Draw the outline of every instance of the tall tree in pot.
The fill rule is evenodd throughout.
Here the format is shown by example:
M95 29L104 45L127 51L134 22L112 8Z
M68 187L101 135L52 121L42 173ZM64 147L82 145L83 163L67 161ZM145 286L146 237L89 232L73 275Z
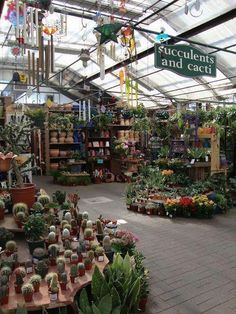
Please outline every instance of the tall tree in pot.
M12 197L13 203L23 202L27 204L30 209L35 200L35 185L31 183L24 183L24 173L33 169L27 166L32 163L34 157L33 155L22 163L19 163L16 158L16 156L29 151L30 145L31 127L31 123L21 121L19 122L14 118L11 122L4 126L0 126L0 138L5 142L4 153L12 153L12 158L11 162L12 170L15 176L15 186L11 190ZM28 168L26 171L26 167Z

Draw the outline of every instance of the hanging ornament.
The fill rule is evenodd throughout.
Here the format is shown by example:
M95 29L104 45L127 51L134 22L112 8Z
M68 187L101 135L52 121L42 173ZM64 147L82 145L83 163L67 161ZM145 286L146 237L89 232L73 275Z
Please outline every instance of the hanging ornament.
M7 19L15 28L17 25L17 5L19 8L19 16L18 23L19 21L19 26L23 26L24 22L24 16L23 5L23 1L15 0L8 0L7 3L8 8L7 13L5 17L6 21Z
M88 62L90 59L90 53L88 49L81 49L80 60L82 61L83 65L83 67L87 67L88 63Z
M94 30L95 30L101 34L100 41L100 45L109 41L111 41L118 42L117 37L117 32L121 29L122 25L121 23L114 23L112 24L105 24L101 26L96 27Z
M52 14L50 14L44 17L42 21L42 29L43 33L49 36L53 35L59 31L60 27L60 15L59 15L56 13Z
M120 39L121 43L122 46L127 48L128 54L129 52L129 57L132 58L136 53L136 43L134 35L134 31L131 26L127 26L129 27L122 28L121 32L121 36L122 35Z
M11 49L11 51L12 55L16 57L20 55L20 48L17 46L13 46Z
M165 33L165 29L163 28L161 28L161 32L157 35L156 34L155 39L156 41L161 43L166 41L170 39L169 35Z
M120 1L119 12L124 14L127 13L127 10L125 6L126 4L126 0L122 0Z
M120 86L121 94L122 99L123 97L123 88L125 80L125 74L122 68L119 72Z

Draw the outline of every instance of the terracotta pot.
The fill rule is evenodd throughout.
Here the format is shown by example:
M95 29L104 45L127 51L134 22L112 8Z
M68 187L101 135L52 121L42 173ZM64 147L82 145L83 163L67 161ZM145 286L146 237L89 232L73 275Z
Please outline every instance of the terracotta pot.
M71 111L72 109L72 104L65 104L64 106L64 110Z
M84 276L85 274L85 269L79 269L78 272L79 276Z
M73 264L77 265L78 263L78 258L77 261L75 260L72 261L71 259L71 264Z
M92 269L92 263L91 263L87 265L86 263L85 267L85 270L88 271Z
M78 263L82 262L83 260L83 256L82 255L78 255Z
M22 285L15 285L15 292L16 294L20 294L21 292Z
M58 136L58 132L56 131L51 131L50 134L51 137L57 137Z
M58 138L54 137L51 137L50 139L50 143L58 143Z
M49 153L50 155L50 157L58 157L60 152L60 150L58 149L50 149Z
M67 283L61 282L60 283L61 290L67 290Z
M65 142L68 143L74 143L74 141L73 137L67 137L66 139L65 137Z
M12 157L4 159L1 158L0 161L0 171L3 172L8 172L10 168L11 164Z
M22 229L23 225L23 223L21 221L17 220L15 220L16 223L18 228L21 229Z
M5 305L8 304L9 300L9 295L6 296L2 298L1 299L1 303L0 303L1 305Z
M65 137L59 137L59 143L64 143L65 141Z
M30 208L31 208L35 201L35 185L31 183L25 183L23 187L17 187L11 188L11 195L13 204L20 203L18 202L23 202L27 204L29 209Z
M67 151L60 150L59 156L60 155L62 157L66 157L67 155Z
M58 170L59 166L59 164L57 163L50 163L50 169L53 170Z
M5 209L3 208L4 209L0 209L0 220L3 220L4 218L5 213Z
M35 294L36 293L38 293L40 288L40 283L36 283L38 284L33 284Z
M50 266L56 266L57 264L56 263L56 259L54 258L49 258L50 262Z
M75 279L78 277L74 277L70 276L71 283L75 283Z
M74 133L73 135L73 131L70 131L67 133L67 137L73 137Z
M142 298L141 300L140 298L139 305L139 310L141 310L141 312L145 312L146 308L147 298Z

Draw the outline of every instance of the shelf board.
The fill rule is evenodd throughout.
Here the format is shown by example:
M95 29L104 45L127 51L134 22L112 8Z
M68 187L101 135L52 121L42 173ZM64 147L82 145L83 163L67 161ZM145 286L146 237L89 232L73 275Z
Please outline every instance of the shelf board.
M82 127L80 128L72 128L64 130L63 130L59 128L48 128L48 131L59 131L63 132L72 131L77 131L85 128L86 127Z
M53 159L73 159L73 157L64 156L66 157L59 156L57 157L51 157L51 156L48 158Z
M100 146L98 147L86 147L89 149L96 149L103 148L101 149L106 148L110 149L110 147L104 146Z
M126 128L130 128L133 126L131 125L121 125L111 124L107 126L109 127L113 127Z
M101 159L110 160L111 157L109 156L94 156L92 157L88 157L88 159Z
M96 136L98 137L95 136L93 137L88 137L88 140L91 141L95 139L100 139L109 140L112 138L108 137L110 138L106 137L102 137Z
M47 112L52 113L79 113L79 110L58 110L54 109L56 110L50 110Z
M75 145L84 144L84 142L81 142L77 143L48 143L51 145Z

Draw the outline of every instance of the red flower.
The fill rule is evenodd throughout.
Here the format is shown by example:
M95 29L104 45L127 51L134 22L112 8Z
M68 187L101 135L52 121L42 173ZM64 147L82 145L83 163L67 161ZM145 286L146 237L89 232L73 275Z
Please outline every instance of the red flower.
M192 203L192 198L188 197L182 197L179 202L179 204L183 207L187 207L191 206L193 202Z

